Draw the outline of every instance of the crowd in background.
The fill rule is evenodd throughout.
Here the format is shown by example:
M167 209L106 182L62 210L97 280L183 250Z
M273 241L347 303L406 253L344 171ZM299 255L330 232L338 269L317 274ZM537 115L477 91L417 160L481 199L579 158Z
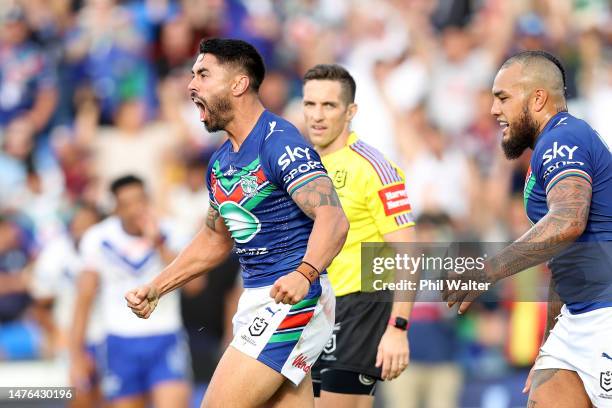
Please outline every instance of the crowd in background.
M301 75L314 64L338 62L346 66L356 79L358 112L352 126L363 140L379 149L403 168L421 241L507 241L519 237L530 225L523 211L522 185L529 161L529 152L511 163L504 158L499 147L501 129L490 114L492 79L504 58L523 49L543 49L556 54L566 67L569 111L587 120L612 146L612 123L607 116L612 110L612 2L602 0L74 0L7 0L0 2L0 360L53 358L60 347L41 322L30 284L40 252L65 232L72 215L82 206L94 206L104 213L113 208L108 183L129 172L145 179L160 217L172 219L185 235L193 234L203 222L208 200L204 179L207 159L225 135L205 131L186 89L199 40L213 36L244 39L254 45L265 59L267 75L259 93L266 107L302 128ZM494 295L459 320L440 303L419 303L415 308L411 333L411 389L403 392L426 399L445 393L466 402L466 389L524 374L537 354L545 310L540 303L515 303ZM237 269L235 262L216 281L202 282L199 289L183 294L185 322L192 334L192 352L228 341L223 318L224 303L234 298ZM206 382L216 357L194 358L197 380ZM218 328L205 338L197 328L211 325ZM515 398L502 392L494 398Z

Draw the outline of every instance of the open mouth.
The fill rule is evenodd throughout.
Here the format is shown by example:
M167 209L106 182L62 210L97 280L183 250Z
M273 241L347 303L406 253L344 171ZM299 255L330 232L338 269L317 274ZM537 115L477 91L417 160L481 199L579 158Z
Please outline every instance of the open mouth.
M192 100L198 109L200 114L200 121L203 122L206 120L207 114L206 105L199 99L195 97L192 97Z
M504 135L506 134L509 127L510 126L508 122L504 121L498 121L499 124L502 129L502 134Z

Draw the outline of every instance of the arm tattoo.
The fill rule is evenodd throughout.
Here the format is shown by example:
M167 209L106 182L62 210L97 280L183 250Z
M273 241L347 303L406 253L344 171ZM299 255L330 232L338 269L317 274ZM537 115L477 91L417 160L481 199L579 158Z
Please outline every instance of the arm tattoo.
M316 208L324 206L340 207L341 205L338 197L330 179L327 177L318 177L318 178L308 183L293 193L292 198L302 211L312 219L315 219Z
M590 183L580 177L567 177L556 184L547 195L548 213L526 233L491 260L495 279L501 279L548 260L568 246L581 234L587 223L592 192L592 187Z
M207 227L214 231L216 231L216 223L220 216L219 212L215 209L211 207L208 210L206 222Z

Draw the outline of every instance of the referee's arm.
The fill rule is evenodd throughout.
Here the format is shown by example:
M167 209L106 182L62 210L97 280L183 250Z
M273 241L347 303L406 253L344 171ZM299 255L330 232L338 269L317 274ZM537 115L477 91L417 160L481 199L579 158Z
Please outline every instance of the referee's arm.
M408 337L406 331L395 327L389 324L384 334L379 343L376 364L377 367L382 367L381 377L385 380L391 380L399 376L409 364L409 350ZM402 291L398 290L394 292L394 300L391 313L392 318L400 317L408 321L409 319L413 305L412 295L407 302ZM414 228L410 226L383 235L385 242L398 244L415 241L415 235Z

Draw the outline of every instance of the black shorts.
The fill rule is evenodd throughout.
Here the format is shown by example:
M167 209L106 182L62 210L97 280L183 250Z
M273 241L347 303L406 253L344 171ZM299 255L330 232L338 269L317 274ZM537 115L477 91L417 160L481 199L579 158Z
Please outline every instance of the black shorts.
M381 378L381 368L375 368L378 345L386 329L389 320L392 307L392 293L387 291L379 291L370 293L358 292L336 298L336 313L334 329L331 337L318 360L312 368L314 378L320 378L320 370L327 368L350 371L366 375L377 379Z

